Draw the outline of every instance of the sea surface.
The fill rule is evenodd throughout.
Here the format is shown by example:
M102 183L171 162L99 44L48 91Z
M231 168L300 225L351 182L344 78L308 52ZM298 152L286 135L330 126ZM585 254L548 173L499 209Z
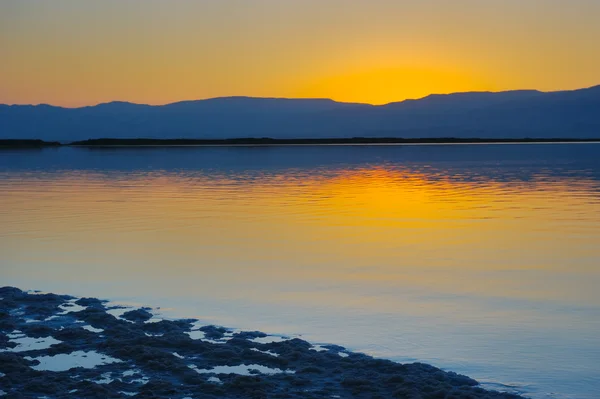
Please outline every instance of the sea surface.
M335 343L358 351L403 362L420 361L468 375L486 383L486 387L520 392L534 398L600 398L600 144L487 145L423 145L122 148L103 149L57 148L38 150L0 151L0 284L161 307L161 312L171 317L193 317L229 327L293 335L317 343Z

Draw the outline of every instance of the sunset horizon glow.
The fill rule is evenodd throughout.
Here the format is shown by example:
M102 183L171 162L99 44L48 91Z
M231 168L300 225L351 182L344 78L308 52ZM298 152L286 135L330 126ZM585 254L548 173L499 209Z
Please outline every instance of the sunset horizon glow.
M492 0L484 2L473 0L429 0L317 1L233 0L211 1L84 1L62 0L48 2L0 0L0 45L3 61L0 67L0 104L49 104L67 107L80 107L115 101L154 105L219 97L320 98L377 105L436 94L477 91L537 90L544 91L574 90L600 84L600 52L595 50L600 32L600 2L592 0L573 0L567 5L557 0Z

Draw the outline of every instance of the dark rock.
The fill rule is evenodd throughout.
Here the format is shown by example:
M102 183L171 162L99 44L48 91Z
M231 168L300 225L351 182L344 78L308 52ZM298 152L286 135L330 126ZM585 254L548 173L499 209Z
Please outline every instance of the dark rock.
M84 321L97 328L103 328L110 325L112 325L118 320L110 314L106 313L105 309L89 307L81 311L73 313L76 318L82 321Z
M222 327L212 326L213 325L209 326L205 326L200 328L201 329L199 330L204 332L206 337L210 339L217 340L223 338L224 334L229 331L228 330Z
M89 307L100 308L104 308L104 303L108 302L106 301L100 300L96 298L81 298L74 302L78 305Z
M23 333L30 337L37 338L50 337L55 330L45 325L37 324L26 324L19 328Z
M139 310L134 310L124 313L121 317L127 320L129 320L135 322L144 322L152 318L153 316L152 314L145 309L137 309Z
M239 332L235 334L234 333L234 338L237 338L245 340L250 340L256 338L263 338L268 336L268 335L262 332L258 331L246 331L242 332Z
M52 335L55 339L72 343L76 341L86 340L97 337L95 334L84 329L79 327L69 327L61 330L54 331Z
M22 297L24 293L23 291L15 287L5 286L4 287L0 287L0 297L4 299L5 300L9 298L17 297Z

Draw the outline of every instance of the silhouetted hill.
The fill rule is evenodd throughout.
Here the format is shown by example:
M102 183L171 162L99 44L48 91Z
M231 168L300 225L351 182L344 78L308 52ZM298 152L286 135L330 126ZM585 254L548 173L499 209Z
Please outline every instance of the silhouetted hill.
M159 138L226 139L244 137L267 137L278 139L376 137L429 138L433 137L480 138L600 138L600 85L587 89L546 93L532 90L511 91L495 93L487 92L458 93L445 95L431 95L418 100L410 100L379 106L351 103L341 103L326 99L294 99L231 97L179 102L161 106L142 105L123 102L113 102L74 109L43 105L0 105L0 138L34 139L72 141L107 137L118 138Z

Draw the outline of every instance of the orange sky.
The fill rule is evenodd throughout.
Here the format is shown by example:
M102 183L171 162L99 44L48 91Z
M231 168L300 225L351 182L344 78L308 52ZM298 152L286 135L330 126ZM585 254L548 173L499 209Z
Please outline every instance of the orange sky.
M0 2L0 103L48 103L66 106L80 106L115 100L160 104L182 100L234 95L286 97L327 97L342 101L368 102L376 104L456 91L532 88L543 90L573 89L600 84L600 55L597 40L600 36L600 1L594 0L342 0L143 0L57 0L51 1L8 0Z

